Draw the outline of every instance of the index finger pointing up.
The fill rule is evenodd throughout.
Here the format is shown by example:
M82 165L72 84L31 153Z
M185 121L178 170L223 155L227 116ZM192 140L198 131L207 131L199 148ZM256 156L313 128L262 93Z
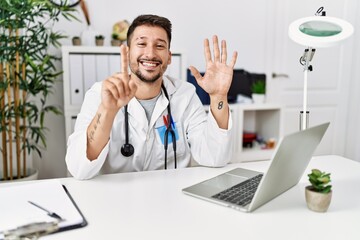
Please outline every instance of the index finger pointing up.
M128 55L128 47L124 45L121 45L120 48L120 53L121 63L120 70L121 68L121 73L126 74L124 75L128 75L128 66L129 62Z

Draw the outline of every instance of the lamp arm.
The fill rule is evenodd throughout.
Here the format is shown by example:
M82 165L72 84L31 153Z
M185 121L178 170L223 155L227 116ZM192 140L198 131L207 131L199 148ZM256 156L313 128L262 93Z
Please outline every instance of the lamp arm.
M309 111L307 109L307 98L308 78L308 72L313 70L312 69L312 65L311 67L310 62L312 60L316 50L310 47L306 48L308 49L305 49L304 53L300 59L300 63L304 66L304 71L303 98L303 109L301 114L300 115L300 130L305 130L308 126L308 122L309 114L308 116Z

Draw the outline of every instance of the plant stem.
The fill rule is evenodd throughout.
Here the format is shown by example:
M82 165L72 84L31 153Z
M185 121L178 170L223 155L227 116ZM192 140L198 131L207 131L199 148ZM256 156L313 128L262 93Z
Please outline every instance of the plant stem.
M12 152L12 119L10 116L8 124L9 127L8 130L8 134L9 138L7 142L9 145L9 168L10 166L9 173L9 177L11 181L13 178L13 174L12 169L13 171L12 157L13 159ZM8 104L9 112L11 109L11 89L9 86L7 89L8 100ZM6 65L6 72L7 78L10 85L10 83L9 79L11 78L10 73L10 63L7 62Z
M2 131L2 146L3 152L2 150L3 162L3 178L6 179L8 178L8 174L7 155L6 133L6 131ZM3 68L4 67L3 62L0 62L0 83L5 85L4 73ZM3 89L1 89L1 97L0 108L3 109L5 108L5 90ZM5 120L5 115L3 111L2 110L1 122L1 126L5 126L6 121Z
M23 132L22 141L25 147L26 139L26 132L27 134L26 127L26 104L25 106L27 92L24 89L22 92L22 101L24 106L23 109ZM27 176L27 172L26 155L26 149L24 146L23 153L23 173L24 177ZM25 59L24 62L22 64L22 75L25 82L26 79L26 66Z
M20 58L18 48L19 50L19 39L18 41L19 35L19 29L17 28L15 32L16 32L16 56L15 54L16 58L15 64L16 68L15 73L15 78L13 92L14 90L14 101L15 121L15 134L16 148L17 178L21 178L21 174L20 147L20 124L19 103L19 82L20 66L19 61L20 63Z

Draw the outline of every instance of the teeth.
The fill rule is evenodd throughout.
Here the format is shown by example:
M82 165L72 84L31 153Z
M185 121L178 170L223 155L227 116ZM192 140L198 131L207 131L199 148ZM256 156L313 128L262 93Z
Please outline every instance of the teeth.
M153 63L144 62L143 65L153 67L157 65Z
M158 64L147 62L143 62L144 67L145 66L154 67Z

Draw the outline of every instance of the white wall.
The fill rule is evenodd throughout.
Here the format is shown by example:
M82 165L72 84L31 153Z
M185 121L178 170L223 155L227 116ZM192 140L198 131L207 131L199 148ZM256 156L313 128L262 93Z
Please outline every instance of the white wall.
M269 50L267 34L256 29L262 29L270 23L260 19L269 19L272 13L267 10L272 1L256 0L252 1L238 0L215 0L188 0L178 1L156 0L151 1L87 0L91 24L90 30L106 35L105 44L109 46L112 26L115 22L125 19L131 22L139 14L151 13L167 17L173 22L173 37L171 49L185 53L187 58L187 65L193 65L204 71L205 66L203 54L203 40L217 34L221 39L227 39L229 55L235 50L239 52L236 68L242 68L254 72L265 72L267 55ZM64 161L66 146L64 120L63 116L48 116L46 124L51 131L47 134L48 148L43 153L43 159L35 158L36 165L40 170L40 178L61 177L66 175L66 169ZM61 31L67 34L70 38L63 41L63 45L70 45L72 36L79 35L85 30L89 30L79 7L75 7L80 10L78 16L83 22L69 22L63 19L55 25L55 30ZM50 103L58 104L63 107L63 94L62 83L58 82ZM61 50L56 50L59 55ZM355 65L353 77L356 71ZM253 43L256 38L256 44Z
M347 119L348 119L347 132L347 137L345 145L345 151L344 156L355 160L360 161L360 149L359 145L360 139L360 95L359 93L360 89L360 68L359 70L360 62L360 45L359 41L355 41L356 43L354 49L353 48L354 56L352 66L353 72L352 70L350 84L349 105ZM356 24L357 28L355 31L354 36L355 39L360 39L360 19L359 16L356 20ZM357 6L357 12L360 13L360 3Z

